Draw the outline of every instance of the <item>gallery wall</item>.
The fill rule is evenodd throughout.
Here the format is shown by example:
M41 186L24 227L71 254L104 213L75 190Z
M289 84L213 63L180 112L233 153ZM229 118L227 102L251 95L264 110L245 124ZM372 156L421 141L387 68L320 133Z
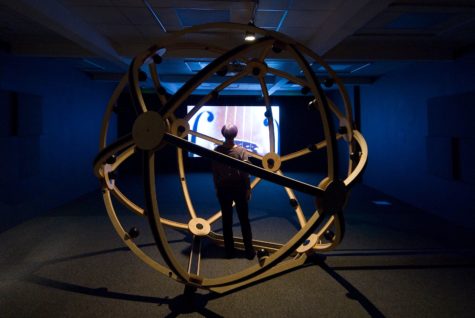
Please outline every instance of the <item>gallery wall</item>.
M361 126L369 148L369 163L364 175L364 183L403 201L457 223L469 227L475 228L475 188L473 179L475 175L473 162L475 133L473 129L475 86L475 63L467 61L455 61L451 62L421 62L412 64L385 75L372 85L361 87Z
M92 161L98 150L98 138L102 115L115 84L93 81L75 67L75 62L69 59L58 59L15 57L3 55L0 64L0 146L2 150L0 158L1 175L0 180L0 231L6 229L88 192L98 188L98 182L92 174ZM115 134L116 128L112 127L111 131Z
M471 163L474 136L471 124L475 86L475 63L458 61L454 62L419 62L389 73L373 84L361 87L361 129L369 145L369 162L362 181L368 185L420 208L469 227L475 227L473 169ZM97 188L99 183L92 174L92 161L97 151L99 130L104 108L116 84L112 83L93 81L77 69L71 60L10 57L6 54L0 62L0 146L4 149L0 158L1 175L0 184L1 231ZM321 131L317 129L310 134L308 128L320 122L318 113L308 112L306 106L311 97L273 97L273 104L281 106L281 153L292 152L322 139ZM291 170L325 172L325 158L318 153L296 161L284 168ZM221 105L248 104L260 104L255 98L220 96L216 102ZM129 130L132 116L123 110L118 112L119 133ZM164 163L166 170L175 171L174 151L170 148ZM195 159L197 169L208 167ZM130 99L121 101L124 109L130 104ZM140 160L134 168L140 172ZM117 128L112 124L112 136ZM189 102L194 103L198 97L193 97Z

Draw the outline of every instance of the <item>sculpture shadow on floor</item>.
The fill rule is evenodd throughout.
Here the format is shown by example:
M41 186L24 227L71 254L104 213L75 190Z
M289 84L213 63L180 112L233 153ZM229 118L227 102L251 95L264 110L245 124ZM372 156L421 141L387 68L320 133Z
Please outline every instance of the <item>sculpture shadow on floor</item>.
M29 282L38 285L74 293L97 297L139 302L156 304L160 306L167 305L171 312L165 317L176 317L183 314L198 313L206 317L224 317L206 308L209 300L218 298L222 295L212 293L204 294L185 292L173 298L148 296L109 291L107 287L94 288L83 286L76 284L60 281L44 277L34 274L29 274L26 279Z
M355 287L347 280L337 273L334 269L327 265L325 261L326 257L322 257L322 255L318 255L318 257L312 257L313 263L318 266L337 282L343 287L347 290L347 297L356 301L363 307L370 316L375 318L386 317L368 298Z
M307 263L300 267L271 276L263 280L233 290L223 294L218 294L210 292L205 294L186 291L174 298L147 296L110 291L107 287L93 288L43 277L35 273L44 266L88 257L92 257L102 254L127 251L126 247L94 252L51 260L43 263L26 276L26 281L39 285L60 290L97 297L110 298L128 301L132 301L162 305L168 305L170 311L167 317L172 317L192 313L198 313L207 317L223 317L219 314L214 312L207 308L208 302L217 299L283 275L287 273L311 266L319 267L344 288L347 292L347 297L358 302L371 317L384 317L383 313L360 291L336 271L355 270L388 270L442 268L474 268L474 256L472 252L460 254L464 256L464 262L453 262L442 264L407 264L385 265L341 266L331 266L326 263L327 257L343 257L353 255L338 255L338 251L333 255L316 254L309 256ZM355 251L358 256L369 256L393 254L400 256L405 255L417 256L430 254L437 255L444 251L432 250L416 250L406 251L392 251L374 252L361 250ZM154 244L143 244L148 246Z

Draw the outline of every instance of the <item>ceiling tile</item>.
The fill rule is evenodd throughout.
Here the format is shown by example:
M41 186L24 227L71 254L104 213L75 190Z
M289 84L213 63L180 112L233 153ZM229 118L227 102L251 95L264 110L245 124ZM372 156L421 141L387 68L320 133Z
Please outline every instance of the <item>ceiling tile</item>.
M167 31L180 29L182 28L180 20L178 17L174 8L154 8L154 9L160 20L162 22L165 27Z
M121 13L119 9L115 7L109 7L87 6L79 6L71 8L76 12L83 18L83 20L91 24L125 24L125 25L130 23L125 16Z
M150 25L157 24L157 23L150 12L145 8L133 7L120 7L119 9L122 13L127 19L129 21L133 24L136 25Z
M143 0L109 0L114 6L118 6L135 7L143 7L145 6Z
M251 1L247 1L225 0L226 1L212 0L205 1L203 0L199 1L195 0L147 0L153 7L158 7L167 8L171 7L178 8L183 8L206 9L219 10L228 9L226 10L235 9L243 9L248 7L253 4Z
M128 25L99 25L98 28L102 34L113 41L122 43L123 42L144 42L145 40L141 33L139 29L134 26Z
M301 27L314 28L320 26L328 14L328 11L307 11L293 10L288 12L288 14L282 26L293 28L294 27L300 28Z
M409 12L407 13L403 13L395 19L388 23L383 27L386 29L428 29L433 28L448 20L451 14L444 12Z
M112 0L56 0L66 6L111 6L113 5L111 1Z
M284 10L258 10L256 14L255 24L260 27L265 28L277 28L285 12Z
M126 41L118 42L120 41L115 41L114 43L113 41L113 46L117 51L120 55L132 58L133 57L137 55L138 53L142 52L150 47L150 43L142 42L136 42Z
M144 39L151 44L156 43L159 38L164 36L166 34L159 25L139 25L135 27L137 27L141 33Z
M292 10L334 10L338 8L344 1L340 0L300 0L296 1L292 1L290 8Z
M289 4L293 1L291 0L260 0L259 3L258 9L261 10L285 10L289 8Z
M299 28L295 27L288 27L284 26L280 31L281 32L302 43L305 43L309 38L313 36L315 29L308 28L304 27Z
M248 9L241 9L237 10L231 10L230 13L230 22L239 23L243 23L245 24L249 22L251 18L252 14L252 11Z
M7 7L1 6L0 9L0 20L2 25L11 24L15 24L19 23L21 24L26 23L30 23L29 20L25 17L19 14L15 11Z
M175 7L179 1L180 0L147 0L149 4L153 7L162 8L166 8Z
M23 36L21 35L27 35L56 34L48 29L36 24L27 22L22 22L24 23L19 23L2 28L2 34L6 33L11 34Z
M187 27L196 25L200 24L216 22L230 22L230 14L229 10L223 10L189 9L176 9L177 16L180 20L183 27Z
M460 28L457 27L450 30L452 32L444 32L438 35L438 39L451 42L454 41L462 43L467 46L473 46L474 41L475 29L475 18L470 21L466 21ZM463 31L461 31L462 29L463 27Z

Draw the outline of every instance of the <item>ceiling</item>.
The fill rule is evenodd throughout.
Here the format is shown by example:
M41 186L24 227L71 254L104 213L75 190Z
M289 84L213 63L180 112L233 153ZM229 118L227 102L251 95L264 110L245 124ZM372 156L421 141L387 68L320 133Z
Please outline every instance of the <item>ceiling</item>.
M249 1L227 0L81 0L0 0L0 50L15 55L70 58L74 60L76 66L96 80L117 80L126 70L132 57L155 43L159 43L174 32L193 25L211 22L233 22L246 24L252 20L258 27L283 33L304 44L325 58L347 84L370 84L380 76L402 65L416 61L432 61L466 59L475 59L475 1L443 0L395 0L257 0ZM188 79L212 60L196 52L189 52L188 55L165 55L159 71L164 86L173 93ZM212 41L228 48L234 47L232 35L221 32L201 32L189 37L191 41ZM275 95L300 94L300 86L269 76L269 87ZM232 94L260 94L260 87L255 81L244 78L228 89ZM283 57L271 57L265 61L276 68L301 76L295 62ZM210 87L216 87L212 77L206 85ZM318 73L322 71L317 65L313 69Z

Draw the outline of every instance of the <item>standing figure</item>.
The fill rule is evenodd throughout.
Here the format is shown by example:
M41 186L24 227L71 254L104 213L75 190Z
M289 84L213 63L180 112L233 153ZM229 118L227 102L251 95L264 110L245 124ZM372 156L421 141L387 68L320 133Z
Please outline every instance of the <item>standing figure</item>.
M249 218L248 202L250 198L251 191L250 186L250 177L248 173L218 162L213 162L213 172L214 182L218 199L221 207L222 214L223 232L225 249L227 258L234 258L234 243L232 226L233 224L233 200L235 203L238 216L240 222L245 250L246 258L253 259L255 254L252 244L252 233ZM242 147L238 146L233 142L238 132L238 128L232 124L223 125L221 132L225 139L224 144L216 147L216 151L243 161L248 161L248 155L246 150Z

